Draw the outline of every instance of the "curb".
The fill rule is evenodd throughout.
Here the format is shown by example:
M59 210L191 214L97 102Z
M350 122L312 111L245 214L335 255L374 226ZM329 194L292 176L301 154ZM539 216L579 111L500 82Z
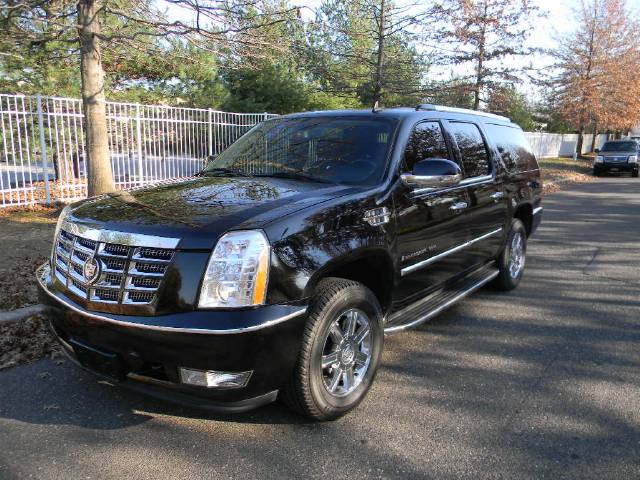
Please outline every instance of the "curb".
M44 312L45 308L42 304L33 305L25 307L14 310L6 311L0 311L0 324L4 323L15 322L25 320L30 317L37 314Z

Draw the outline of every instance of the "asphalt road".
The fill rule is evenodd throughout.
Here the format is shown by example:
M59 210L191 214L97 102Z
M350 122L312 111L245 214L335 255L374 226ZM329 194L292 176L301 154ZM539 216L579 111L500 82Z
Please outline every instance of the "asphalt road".
M181 408L102 384L65 361L61 366L48 359L0 373L0 478L125 478L148 479L325 477L329 478L598 478L622 479L640 478L640 244L640 180L628 178L604 178L547 198L543 225L530 244L527 271L521 287L508 295L483 290L419 329L387 339L383 366L368 397L357 411L333 423L317 424L304 422L277 404L246 414L224 417Z

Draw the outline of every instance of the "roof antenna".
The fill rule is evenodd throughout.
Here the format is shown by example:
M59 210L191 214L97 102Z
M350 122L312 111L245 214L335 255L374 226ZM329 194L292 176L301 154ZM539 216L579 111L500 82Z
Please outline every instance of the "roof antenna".
M377 99L374 104L372 109L372 113L376 113L381 111L384 110L380 107L379 106L379 102Z

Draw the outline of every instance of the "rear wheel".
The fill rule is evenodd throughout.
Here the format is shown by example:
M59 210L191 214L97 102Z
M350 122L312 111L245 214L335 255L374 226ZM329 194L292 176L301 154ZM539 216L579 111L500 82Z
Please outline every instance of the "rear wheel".
M516 218L512 220L511 226L507 236L507 241L504 248L496 260L496 265L499 271L498 275L492 284L500 290L507 291L511 290L517 287L523 275L526 259L526 250L527 234L526 229L522 221Z
M380 362L383 344L382 311L376 298L370 290L360 283L342 279L332 278L321 281L311 305L298 361L293 374L283 391L282 399L293 410L314 420L330 420L341 416L353 409L362 401L373 381Z

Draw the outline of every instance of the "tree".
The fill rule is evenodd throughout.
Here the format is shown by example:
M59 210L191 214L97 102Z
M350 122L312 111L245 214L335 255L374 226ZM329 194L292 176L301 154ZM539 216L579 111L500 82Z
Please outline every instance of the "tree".
M88 195L97 195L114 189L108 145L105 112L105 80L102 45L119 45L127 52L143 52L147 55L159 54L166 41L177 39L188 41L222 55L233 47L236 51L242 46L246 55L253 54L258 55L265 47L260 36L253 33L284 20L293 8L258 10L254 0L170 0L173 7L186 9L194 19L189 22L169 20L165 12L160 10L159 3L152 0L80 0L76 3L68 0L7 0L0 12L0 45L15 45L18 50L35 49L48 42L59 41L68 43L70 51L77 50L80 61L80 75L84 114L86 147L88 170ZM228 21L235 11L253 10L250 21L238 25Z
M337 0L324 0L317 12L316 19L309 32L307 50L307 68L326 92L359 99L364 104L374 105L378 102L388 103L414 101L420 97L424 90L423 82L425 63L413 44L417 29L428 14L417 3L399 6L392 0L355 0L348 2Z
M487 111L506 116L521 127L523 130L530 131L535 129L535 124L533 110L531 106L524 95L518 91L513 85L501 85L491 89L488 96L487 105Z
M490 87L503 82L512 83L517 82L522 69L517 67L514 61L506 62L508 58L521 57L531 54L534 50L525 45L534 20L540 13L530 0L437 0L432 11L444 23L437 23L437 30L433 35L439 45L439 62L446 65L469 66L472 74L464 76L473 93L473 109L479 109L484 96Z
M455 76L446 80L434 81L430 83L424 98L424 102L460 108L472 108L474 99L472 89L466 79Z
M583 136L587 128L591 127L594 135L600 130L629 130L640 122L640 85L631 73L640 68L640 45L637 35L638 24L626 7L624 0L590 0L583 3L577 13L579 26L577 30L561 39L560 45L554 53L559 73L553 80L555 102L563 119L573 126L578 132L577 153L581 153L583 149Z
M306 109L308 98L305 84L291 75L285 68L265 62L261 68L254 68L246 67L228 70L224 76L225 86L227 90L227 96L222 105L223 109L232 111L245 112L266 112L289 113Z

